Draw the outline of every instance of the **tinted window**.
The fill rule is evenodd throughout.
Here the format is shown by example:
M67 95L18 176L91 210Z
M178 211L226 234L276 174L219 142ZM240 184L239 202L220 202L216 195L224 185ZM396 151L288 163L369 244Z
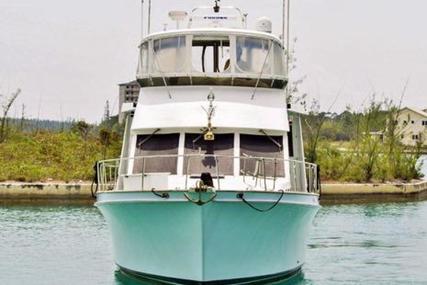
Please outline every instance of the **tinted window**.
M161 158L157 157L153 158L135 158L133 174L138 174L142 173L144 168L144 173L166 173L177 174L177 160L179 140L179 134L166 134L164 135L138 135L136 147L135 157L145 156L171 156Z
M233 160L234 134L217 134L214 141L205 141L202 134L186 134L185 143L185 155L204 155L202 156L195 156L191 158L186 158L184 164L184 174L197 175L206 172L210 173L215 177L218 165L218 171L220 175L233 175ZM208 157L216 154L217 158Z
M240 164L241 173L249 175L265 175L268 177L284 177L283 146L283 136L276 136L246 135L240 135L240 154L242 158ZM278 160L271 159L261 160L255 158L277 158Z

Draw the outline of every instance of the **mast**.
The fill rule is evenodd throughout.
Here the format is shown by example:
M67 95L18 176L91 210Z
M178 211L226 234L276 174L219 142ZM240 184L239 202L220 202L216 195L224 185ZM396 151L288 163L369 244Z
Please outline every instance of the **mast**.
M283 0L283 21L282 40L284 48L286 45L286 75L288 79L288 82L285 91L286 101L289 97L289 81L290 63L289 65L290 57L290 6L291 8L290 1L292 0ZM288 105L290 105L290 102L288 102Z
M291 5L290 0L286 0L287 2L286 19L286 24L287 29L286 36L286 40L287 50L289 51L290 45L290 9ZM289 62L288 64L288 70L289 68ZM289 57L289 52L288 53L288 59Z
M151 12L152 0L149 0L148 15L148 34L152 33L151 32Z
M286 0L282 0L283 4L282 11L283 12L282 17L282 46L285 47L285 38L286 22L286 10L287 12L286 5Z
M144 36L144 0L141 0L141 41L143 40Z

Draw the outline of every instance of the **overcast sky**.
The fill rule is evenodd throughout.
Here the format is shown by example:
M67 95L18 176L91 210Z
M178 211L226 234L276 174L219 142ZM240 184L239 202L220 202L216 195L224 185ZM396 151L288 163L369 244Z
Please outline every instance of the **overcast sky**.
M23 91L11 115L20 116L20 104L26 104L27 117L56 119L81 118L93 122L101 120L105 101L109 99L112 107L117 111L118 83L134 79L138 53L137 48L140 37L140 0L75 0L71 1L57 0L0 0L0 94L7 94L19 87ZM296 50L298 60L296 77L307 75L301 91L319 100L324 109L328 108L339 93L340 95L332 110L341 111L348 105L358 108L375 92L379 100L384 96L398 100L406 81L410 80L404 100L405 105L427 108L427 39L425 29L427 25L427 0L408 0L404 1L390 0L293 0L292 5L292 37L297 37ZM247 1L222 0L223 5L235 4L249 13L250 26L258 16L269 16L275 23L275 34L280 33L281 11L281 0ZM196 3L211 3L211 1L180 0L175 2L164 0L153 0L153 25L158 29L168 22L167 11L173 9L189 9Z

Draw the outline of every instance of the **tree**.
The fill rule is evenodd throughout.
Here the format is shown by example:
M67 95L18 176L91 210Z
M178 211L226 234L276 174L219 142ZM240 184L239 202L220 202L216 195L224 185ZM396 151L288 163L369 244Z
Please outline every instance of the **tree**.
M91 127L89 124L82 120L80 120L72 125L72 131L77 133L86 141L88 137Z
M21 115L20 126L20 130L22 131L24 130L25 116L25 104L22 104Z
M308 93L300 94L300 87L306 79L308 77L305 75L301 77L288 82L286 89L286 100L287 104L292 105L300 104L302 106L306 109L307 101L306 102ZM297 59L296 55L295 46L298 38L293 38L293 45L291 49L287 53L287 59L288 77L292 77L291 75L296 71L297 67L296 62L297 64Z
M327 115L331 113L331 110L335 104L340 95L339 91L336 97L333 102L328 109L327 112L320 112L320 104L317 100L313 100L311 105L309 114L305 116L304 123L306 127L307 133L306 131L307 137L305 138L307 142L306 154L306 158L308 162L315 163L317 162L317 151L320 139L321 139L321 133L323 126L327 119Z
M21 92L21 89L17 89L17 91L13 93L12 93L10 97L6 97L4 102L2 104L2 116L0 119L0 143L4 142L6 140L8 133L7 122L8 124L8 114L15 101ZM4 96L0 94L0 98L3 98Z
M103 159L106 159L106 156L108 148L111 144L111 140L112 134L110 130L106 128L101 128L99 132L99 139L101 143L103 146Z

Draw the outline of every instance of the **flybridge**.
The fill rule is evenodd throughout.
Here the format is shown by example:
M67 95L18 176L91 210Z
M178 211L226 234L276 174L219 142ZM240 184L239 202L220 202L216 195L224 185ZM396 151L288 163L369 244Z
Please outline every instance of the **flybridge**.
M137 74L138 83L143 87L176 86L225 86L248 87L254 88L254 95L258 88L283 89L287 86L287 75L288 65L283 33L282 39L272 34L272 21L266 17L258 18L255 29L251 30L247 28L247 14L240 9L232 6L220 6L218 0L212 6L205 6L194 8L189 14L185 11L169 11L169 17L176 22L176 29L168 30L167 24L162 32L154 33L150 32L151 2L149 0L148 35L143 37L140 47L140 57Z
M245 87L283 89L287 84L286 61L284 49L279 40L270 34L259 32L219 28L213 29L203 28L205 29L194 29L178 30L154 34L146 38L140 47L140 59L137 77L141 87L181 85L236 86Z
M256 30L245 29L247 25L246 16L240 9L229 6L220 8L217 3L214 9L210 6L194 8L189 16L186 11L169 11L169 17L176 22L176 29L151 34L144 38L140 47L140 58L137 75L138 81L142 87L169 86L183 86L192 85L254 87L254 94L258 87L263 88L284 89L287 84L287 59L284 46L280 39L272 34L272 23L267 17L259 18L256 24ZM180 29L187 20L188 29Z

